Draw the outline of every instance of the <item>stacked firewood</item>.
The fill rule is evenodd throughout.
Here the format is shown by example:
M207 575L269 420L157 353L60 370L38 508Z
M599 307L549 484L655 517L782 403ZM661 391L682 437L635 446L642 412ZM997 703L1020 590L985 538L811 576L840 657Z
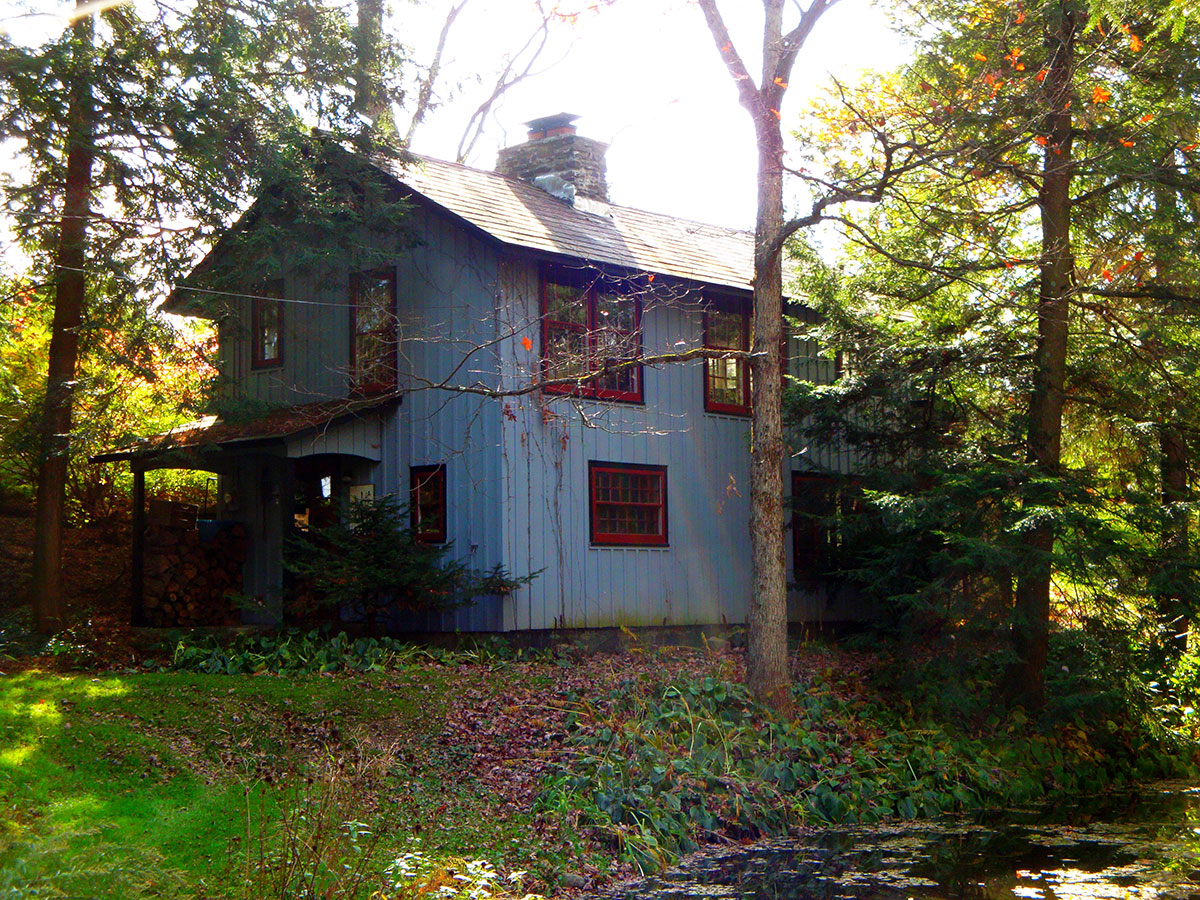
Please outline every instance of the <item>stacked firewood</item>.
M246 553L246 528L239 523L222 528L209 540L203 540L195 525L161 522L147 527L145 546L144 609L148 625L157 626L231 625L241 620L234 602L243 588L242 574Z

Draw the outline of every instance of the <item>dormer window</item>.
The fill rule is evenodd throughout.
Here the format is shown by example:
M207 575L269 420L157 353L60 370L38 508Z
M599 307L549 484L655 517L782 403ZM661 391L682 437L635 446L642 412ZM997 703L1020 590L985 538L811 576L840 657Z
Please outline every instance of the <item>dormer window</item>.
M273 281L262 287L251 301L251 321L252 369L279 367L282 363L283 337L283 320L282 299L284 286L282 281Z
M364 394L389 392L396 388L397 348L396 295L395 269L387 268L354 275L351 282L351 339L350 356L353 391Z
M546 381L569 379L568 383L548 385L546 391L603 399L641 402L643 397L641 364L630 363L641 355L641 305L629 284L606 278L593 270L572 271L549 268L543 272L542 287L543 341L543 376Z

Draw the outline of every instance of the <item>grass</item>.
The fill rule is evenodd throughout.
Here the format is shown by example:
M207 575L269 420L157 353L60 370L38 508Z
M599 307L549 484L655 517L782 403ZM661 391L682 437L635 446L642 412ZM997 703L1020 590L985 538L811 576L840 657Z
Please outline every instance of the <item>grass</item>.
M0 821L0 894L35 897L237 896L247 865L287 842L279 827L289 811L318 807L332 777L354 789L338 791L337 808L327 811L335 831L348 819L369 823L380 855L378 870L417 841L433 854L473 855L482 848L520 845L521 816L495 816L496 798L472 789L458 759L434 740L445 724L453 671L427 665L418 672L349 676L252 677L171 673L72 675L30 671L0 680L0 805L11 812Z

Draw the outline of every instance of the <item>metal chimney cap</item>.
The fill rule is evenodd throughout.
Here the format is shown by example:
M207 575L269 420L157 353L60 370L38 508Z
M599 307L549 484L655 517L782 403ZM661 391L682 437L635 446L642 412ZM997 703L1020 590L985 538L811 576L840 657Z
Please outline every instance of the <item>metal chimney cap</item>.
M572 123L581 117L575 114L563 112L553 115L536 118L525 123L528 129L530 140L551 136L555 134L574 134L576 130Z

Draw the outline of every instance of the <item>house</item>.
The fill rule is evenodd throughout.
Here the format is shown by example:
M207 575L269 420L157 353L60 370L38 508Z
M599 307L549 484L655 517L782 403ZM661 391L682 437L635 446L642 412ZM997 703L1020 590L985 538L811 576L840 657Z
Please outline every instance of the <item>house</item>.
M603 144L578 134L570 115L532 121L527 141L501 151L496 172L424 158L372 162L372 174L410 202L404 233L371 238L379 263L362 269L336 256L265 283L249 266L238 291L176 290L166 309L214 318L230 395L262 414L199 422L105 459L130 458L136 474L157 466L198 467L220 475L218 519L239 522L246 535L242 591L266 600L266 618L277 620L284 581L280 545L291 527L358 497L407 496L420 534L429 541L453 541L454 552L477 569L503 564L512 575L541 574L510 596L481 598L469 607L405 623L405 629L503 632L516 630L735 623L744 621L751 584L749 536L749 378L744 360L639 363L693 347L747 349L751 314L752 235L608 203ZM808 527L795 529L790 614L796 622L854 618L853 603L813 576L823 535ZM796 493L823 497L822 475L847 469L849 453L831 448L800 448L788 463ZM808 340L789 340L790 373L819 383L834 379L836 363ZM144 558L135 567L143 588L150 578ZM198 271L223 252L220 243Z

